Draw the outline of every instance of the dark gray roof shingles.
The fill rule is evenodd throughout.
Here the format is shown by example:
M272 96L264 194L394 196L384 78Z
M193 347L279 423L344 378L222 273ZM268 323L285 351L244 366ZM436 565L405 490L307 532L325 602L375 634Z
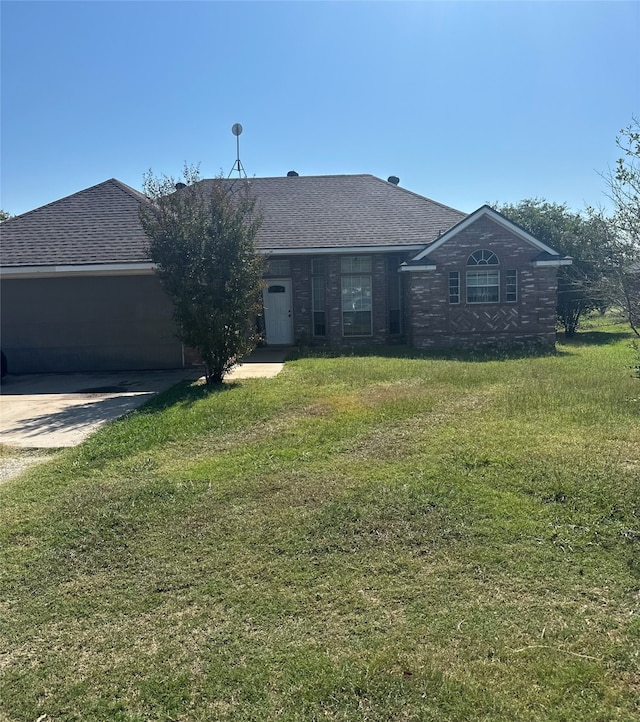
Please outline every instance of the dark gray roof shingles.
M435 239L440 231L446 230L467 215L370 175L336 175L263 178L248 179L249 186L263 214L263 224L257 238L259 247L266 249L291 249L338 248L346 246L397 246L425 244Z
M21 266L76 265L139 262L147 261L146 247L147 241L139 220L139 205L147 200L143 195L114 178L34 210L10 219L0 224L0 258L2 267Z
M263 223L256 239L258 247L264 250L301 250L319 248L409 246L428 244L467 215L370 175L336 175L263 178L227 180L234 190L248 184L263 215ZM115 179L100 184L0 224L2 243L2 266L68 265L147 262L145 235L140 224L138 213L140 203L147 202L145 196ZM214 181L202 180L205 185Z

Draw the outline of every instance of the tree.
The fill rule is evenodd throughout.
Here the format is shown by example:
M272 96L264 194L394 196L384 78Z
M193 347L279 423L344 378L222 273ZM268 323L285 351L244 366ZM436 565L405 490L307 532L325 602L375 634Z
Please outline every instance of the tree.
M1 209L0 210L0 222L7 220L12 217L10 213Z
M261 222L246 180L226 181L220 177L210 180L201 180L197 169L185 166L181 183L167 176L155 177L150 171L144 178L144 190L151 203L141 207L141 221L149 240L149 254L165 291L173 303L174 316L183 342L197 350L203 359L207 384L220 384L230 369L255 347L258 337L256 322L259 308L263 262L256 250L254 240Z
M631 124L621 130L615 142L624 155L617 160L615 171L605 177L609 190L609 196L614 204L614 213L613 220L617 233L614 262L612 266L612 276L617 304L636 335L640 337L640 120L633 116Z
M585 215L570 211L565 204L552 203L542 199L528 199L515 204L504 204L498 208L501 213L544 243L573 259L572 265L560 267L558 278L557 318L567 337L572 337L576 332L581 316L589 310L606 308L605 282L611 251L611 228L604 222L604 217L589 209Z
M616 144L624 155L617 160L615 173L609 175L608 182L609 194L614 203L615 209L615 221L619 229L637 252L640 241L640 120L634 116L631 124L621 130L616 140Z

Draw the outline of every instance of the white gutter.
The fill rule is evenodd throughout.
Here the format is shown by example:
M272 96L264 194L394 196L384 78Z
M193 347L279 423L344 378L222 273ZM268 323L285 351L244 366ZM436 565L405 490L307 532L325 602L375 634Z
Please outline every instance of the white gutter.
M258 249L258 252L265 255L313 255L336 254L349 254L411 252L424 249L426 244L415 244L398 246L362 246L340 247L305 248L299 249Z
M136 263L77 264L51 265L18 266L0 267L0 273L2 277L24 278L45 277L52 277L60 275L73 276L137 275L141 274L145 275L153 272L156 266L150 262L140 262ZM275 256L378 253L401 252L412 252L424 249L424 244L415 244L402 246L360 246L293 249L257 249L260 255Z
M554 260L550 260L534 261L532 265L535 267L556 267L572 265L572 258L564 258L562 259Z
M431 271L436 270L437 266L433 264L427 265L406 265L402 264L399 269L401 272L424 271Z
M132 275L146 275L153 272L155 265L149 262L143 263L121 263L74 265L50 265L7 267L0 268L0 274L4 277L22 278L27 277L52 277L60 275L87 276Z

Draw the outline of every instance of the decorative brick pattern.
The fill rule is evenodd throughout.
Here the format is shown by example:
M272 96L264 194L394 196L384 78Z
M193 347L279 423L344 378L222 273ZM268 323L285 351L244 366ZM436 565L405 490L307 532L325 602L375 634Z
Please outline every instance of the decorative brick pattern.
M450 326L452 334L473 333L481 327L491 334L517 331L519 319L517 310L511 307L507 308L501 307L490 310L486 309L480 310L474 308L464 309L458 309L450 314Z
M343 337L342 321L341 274L341 254L324 254L326 337L313 337L311 285L311 255L289 256L293 293L294 336L296 344L347 347L404 342L418 348L433 348L529 345L553 346L555 342L557 268L534 267L532 261L540 252L488 218L482 218L430 254L428 262L436 265L436 271L415 271L399 274L403 289L403 335L390 336L388 292L389 276L411 255L371 253L372 303L372 335L360 337ZM494 252L500 261L500 299L506 298L507 270L517 270L517 301L508 303L466 303L466 283L467 259L475 250L486 249ZM458 271L460 279L460 304L449 304L449 275L450 271Z
M429 263L436 265L436 271L415 271L408 273L407 301L408 305L408 343L418 348L433 348L531 345L553 346L555 342L557 269L552 267L534 267L532 261L540 252L490 219L483 217L429 255ZM474 251L484 249L494 252L500 261L500 299L506 298L506 270L517 270L518 298L514 303L466 303L466 283L467 259ZM460 273L460 304L448 303L449 274L452 270Z

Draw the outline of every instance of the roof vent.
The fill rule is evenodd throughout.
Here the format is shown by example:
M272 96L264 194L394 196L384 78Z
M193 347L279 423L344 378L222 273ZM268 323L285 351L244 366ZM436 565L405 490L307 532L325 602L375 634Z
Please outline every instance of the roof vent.
M388 182L394 185L398 185L400 181L399 177L393 175L388 177Z
M292 170L287 173L287 177L297 177L300 175L294 170Z
M177 182L175 185L175 189L178 190L182 190L180 189L186 188L186 184L181 182Z

